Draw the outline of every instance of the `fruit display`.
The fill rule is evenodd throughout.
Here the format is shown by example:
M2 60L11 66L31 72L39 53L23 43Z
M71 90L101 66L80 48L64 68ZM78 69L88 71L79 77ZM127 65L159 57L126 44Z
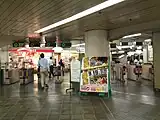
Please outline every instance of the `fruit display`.
M87 57L86 56L83 60L83 68L88 68L89 66L89 58Z

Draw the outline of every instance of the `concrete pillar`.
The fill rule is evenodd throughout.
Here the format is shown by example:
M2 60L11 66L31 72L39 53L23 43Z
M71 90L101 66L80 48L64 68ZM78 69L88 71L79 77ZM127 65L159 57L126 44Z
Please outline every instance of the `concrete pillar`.
M25 41L25 47L28 48L30 47L29 44L30 43L29 38L26 38Z
M143 49L143 61L144 63L148 63L148 45L145 45Z
M160 53L159 55L160 47L160 32L156 32L158 33L153 33L153 58L154 72L154 88L159 89L160 89Z
M62 41L60 40L59 36L56 36L56 47L61 47L61 45Z
M85 32L85 50L86 56L90 57L95 56L99 57L106 56L108 57L109 55L109 41L107 39L107 31L105 30L93 30Z
M40 44L41 42L40 47L45 47L45 42L46 44L45 37L46 36L42 35L41 38Z

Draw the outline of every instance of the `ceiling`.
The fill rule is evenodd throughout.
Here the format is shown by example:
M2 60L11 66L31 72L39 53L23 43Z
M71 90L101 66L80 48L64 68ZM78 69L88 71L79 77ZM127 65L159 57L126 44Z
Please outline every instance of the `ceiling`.
M1 36L5 35L24 36L46 26L54 23L69 17L96 5L105 1L106 0L0 0L0 39L2 39ZM53 37L57 34L64 38L69 39L74 39L78 37L82 37L87 30L100 29L112 30L127 26L133 25L137 24L156 20L160 20L160 14L159 16L160 6L160 0L127 0L124 2L119 4L103 10L99 12L75 21L56 28L43 33L47 36L51 36Z

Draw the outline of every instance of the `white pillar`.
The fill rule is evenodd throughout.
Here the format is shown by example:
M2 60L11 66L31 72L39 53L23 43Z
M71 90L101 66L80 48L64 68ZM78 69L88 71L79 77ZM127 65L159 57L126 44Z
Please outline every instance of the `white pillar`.
M26 38L25 41L25 47L28 48L30 47L29 44L30 43L29 38Z
M160 53L159 55L160 49L160 32L156 32L158 33L153 33L153 57L154 71L154 87L158 89L160 89Z
M40 44L41 42L40 47L45 47L45 42L46 44L45 37L46 36L41 36L41 40Z
M93 30L85 32L85 50L86 56L90 57L95 56L99 57L106 56L108 57L109 55L109 41L107 39L107 31L105 30Z
M143 61L144 63L148 63L148 45L145 45L143 49Z

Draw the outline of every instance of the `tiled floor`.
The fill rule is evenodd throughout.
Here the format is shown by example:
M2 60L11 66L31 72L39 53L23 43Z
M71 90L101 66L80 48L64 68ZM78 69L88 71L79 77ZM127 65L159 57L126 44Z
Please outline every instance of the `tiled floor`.
M26 86L21 86L21 87L17 84L9 86L4 86L0 88L0 120L160 120L160 98L155 96L150 86L137 85L130 82L128 86L124 86L120 84L116 84L112 85L113 87L113 95L111 99L106 98L101 98L97 96L81 96L74 94L70 95L65 93L65 89L69 87L67 75L63 84L59 85L54 85L54 81L50 81L50 88L46 91L38 90L37 85L30 84Z

